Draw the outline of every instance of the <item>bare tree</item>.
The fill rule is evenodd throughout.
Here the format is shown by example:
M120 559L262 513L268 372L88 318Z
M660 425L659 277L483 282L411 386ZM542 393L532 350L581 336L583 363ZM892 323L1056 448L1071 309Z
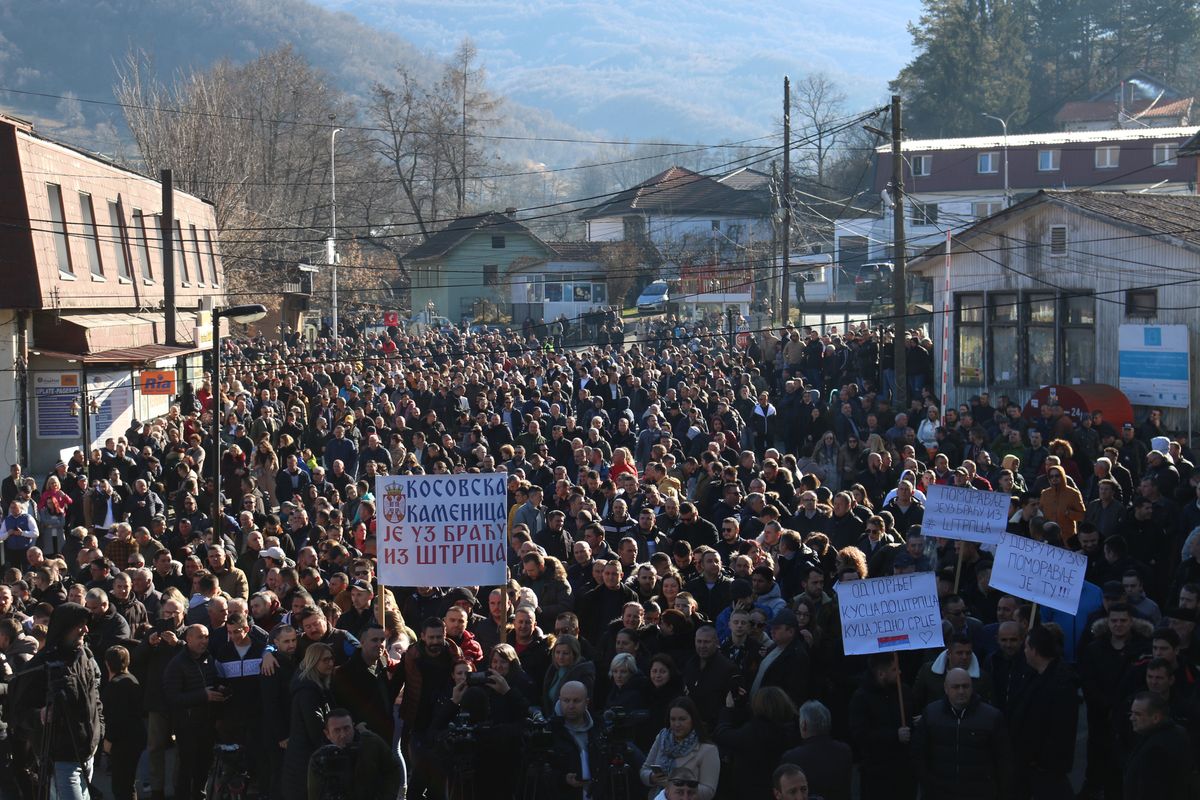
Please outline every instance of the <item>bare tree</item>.
M829 76L821 72L807 74L792 87L791 102L795 138L806 140L806 146L800 150L801 161L820 184L824 184L827 162L841 140L841 133L835 131L836 120L843 115L846 96Z
M328 235L330 207L330 127L332 120L352 118L352 109L343 95L291 48L285 46L240 66L222 61L208 70L182 74L169 86L156 78L148 55L133 51L122 66L115 93L123 105L144 166L153 172L171 167L178 187L214 201L230 293L270 291L286 278L289 266L299 261L323 261L321 240ZM369 163L347 157L338 167L339 178L373 192ZM338 144L352 154L367 152L353 143L357 131L347 130Z

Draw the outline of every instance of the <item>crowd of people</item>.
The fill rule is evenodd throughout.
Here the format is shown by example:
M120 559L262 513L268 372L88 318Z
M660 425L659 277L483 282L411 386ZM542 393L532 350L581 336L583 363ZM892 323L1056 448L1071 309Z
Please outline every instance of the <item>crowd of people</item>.
M827 798L1072 798L1197 798L1200 735L1200 478L1186 440L1162 429L1159 411L1117 429L1099 413L1077 419L1046 403L1030 418L1006 398L980 394L952 409L936 403L929 343L919 332L786 328L758 333L744 351L714 327L677 337L670 325L637 339L620 334L601 345L563 349L537 333L357 331L339 340L227 338L216 378L186 387L168 412L34 477L15 464L0 486L4 566L0 588L0 799L27 797L52 784L59 798L86 798L103 762L114 797L415 798ZM501 586L394 586L376 579L376 475L506 472L510 580ZM1089 565L1079 614L1064 615L992 589L989 548L922 535L925 490L937 483L1011 495L1009 532L1083 552ZM928 649L863 657L844 654L837 594L851 581L922 571L936 574L944 639ZM908 402L898 403L895 357L906 358Z

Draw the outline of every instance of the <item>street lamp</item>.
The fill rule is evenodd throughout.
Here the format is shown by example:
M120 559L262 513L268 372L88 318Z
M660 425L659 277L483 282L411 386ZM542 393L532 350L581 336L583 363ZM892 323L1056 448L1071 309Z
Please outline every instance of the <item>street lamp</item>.
M336 243L336 172L335 151L336 135L343 130L335 127L331 133L330 156L331 182L331 230L327 250L327 258L331 266L332 273L331 282L332 329L335 346L339 328L338 293L338 273Z
M1009 181L1009 162L1008 143L1007 120L1003 118L985 113L981 113L982 117L997 121L1002 125L1003 135L1003 158L1004 160L1003 171L1005 206L1006 209L1011 206L1012 202Z
M211 515L214 534L220 534L220 522L224 516L221 500L221 429L222 425L220 404L221 380L220 353L221 341L220 322L222 318L241 324L247 324L260 320L266 316L267 310L263 304L246 304L219 309L215 307L212 312L213 338L212 350L214 415L213 426L214 443L213 456L214 487L211 508Z

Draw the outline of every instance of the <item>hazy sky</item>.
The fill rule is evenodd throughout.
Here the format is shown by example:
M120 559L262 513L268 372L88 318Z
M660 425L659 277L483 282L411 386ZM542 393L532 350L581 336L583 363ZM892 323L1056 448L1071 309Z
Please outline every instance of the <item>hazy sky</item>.
M449 54L464 35L474 38L495 87L525 105L543 108L581 129L621 137L690 140L750 137L768 132L781 104L782 76L824 70L844 88L848 112L884 102L888 83L909 58L912 44L905 25L920 12L920 0L859 0L850 3L821 0L733 0L723 3L677 0L318 0L318 4L350 13L438 54Z

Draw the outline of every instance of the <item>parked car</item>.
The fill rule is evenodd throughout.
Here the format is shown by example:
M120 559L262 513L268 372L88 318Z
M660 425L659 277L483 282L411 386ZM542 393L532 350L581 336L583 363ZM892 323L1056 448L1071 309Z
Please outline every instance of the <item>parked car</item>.
M659 280L651 283L643 289L637 300L637 308L640 313L651 313L665 311L670 298L668 285L666 281Z
M875 262L861 265L854 270L855 274L854 280L856 300L875 300L880 297L886 296L890 291L892 284L893 266L892 262Z

